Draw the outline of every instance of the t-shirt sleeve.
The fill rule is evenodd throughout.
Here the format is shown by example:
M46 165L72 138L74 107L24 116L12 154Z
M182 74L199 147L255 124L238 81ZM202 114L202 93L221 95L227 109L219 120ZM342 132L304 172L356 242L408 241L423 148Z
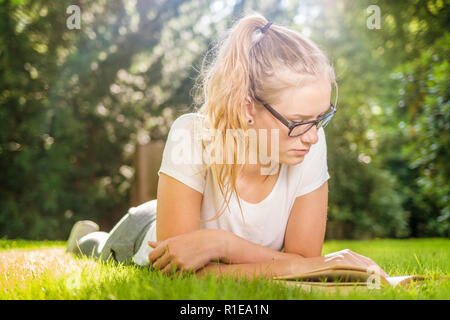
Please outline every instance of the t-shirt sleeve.
M203 194L205 184L206 176L202 159L202 145L197 133L197 126L199 122L199 116L193 113L189 113L181 116L174 121L169 132L163 153L161 165L158 174L163 173L176 179L191 188Z
M327 159L327 150L325 134L323 128L320 128L318 132L319 139L317 143L311 146L310 152L306 155L304 160L302 174L299 185L296 190L295 197L301 196L311 192L323 185L330 177L328 172Z

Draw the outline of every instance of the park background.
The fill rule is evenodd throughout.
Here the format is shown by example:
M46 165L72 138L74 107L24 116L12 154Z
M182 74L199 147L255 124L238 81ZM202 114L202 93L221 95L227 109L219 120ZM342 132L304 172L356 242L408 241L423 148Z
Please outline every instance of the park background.
M332 0L278 1L101 0L96 1L0 0L0 239L66 240L74 221L86 219L97 221L102 230L109 231L129 208L156 197L157 172L170 124L180 115L191 111L194 104L193 88L204 56L235 21L247 13L258 12L274 23L291 27L315 41L329 57L335 68L339 90L338 113L326 129L330 182L327 239L371 239L375 238L450 237L449 171L450 165L449 75L450 7L446 0L370 1ZM68 29L69 5L78 5L81 11L80 29ZM375 12L366 10L372 5L379 6L380 28L369 28L367 22Z

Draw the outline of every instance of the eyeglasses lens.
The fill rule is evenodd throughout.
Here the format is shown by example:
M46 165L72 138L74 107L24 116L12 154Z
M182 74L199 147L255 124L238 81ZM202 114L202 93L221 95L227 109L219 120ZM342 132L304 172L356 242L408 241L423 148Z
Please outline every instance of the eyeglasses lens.
M293 137L301 135L305 133L314 126L314 123L310 123L308 124L298 125L294 127L290 134L291 137Z

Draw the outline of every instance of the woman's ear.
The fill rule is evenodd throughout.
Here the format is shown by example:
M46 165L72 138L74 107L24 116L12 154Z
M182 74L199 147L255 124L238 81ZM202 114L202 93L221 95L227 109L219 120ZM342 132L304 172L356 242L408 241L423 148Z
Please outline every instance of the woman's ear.
M256 113L254 102L248 95L245 100L244 109L247 122L252 123L254 122L254 117Z

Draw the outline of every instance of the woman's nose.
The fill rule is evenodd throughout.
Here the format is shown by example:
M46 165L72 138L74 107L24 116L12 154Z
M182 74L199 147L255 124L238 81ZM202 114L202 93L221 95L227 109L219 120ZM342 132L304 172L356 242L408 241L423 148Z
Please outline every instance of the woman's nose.
M312 145L318 142L318 130L316 126L313 126L312 128L307 131L307 132L300 136L300 138L304 144L307 144Z

